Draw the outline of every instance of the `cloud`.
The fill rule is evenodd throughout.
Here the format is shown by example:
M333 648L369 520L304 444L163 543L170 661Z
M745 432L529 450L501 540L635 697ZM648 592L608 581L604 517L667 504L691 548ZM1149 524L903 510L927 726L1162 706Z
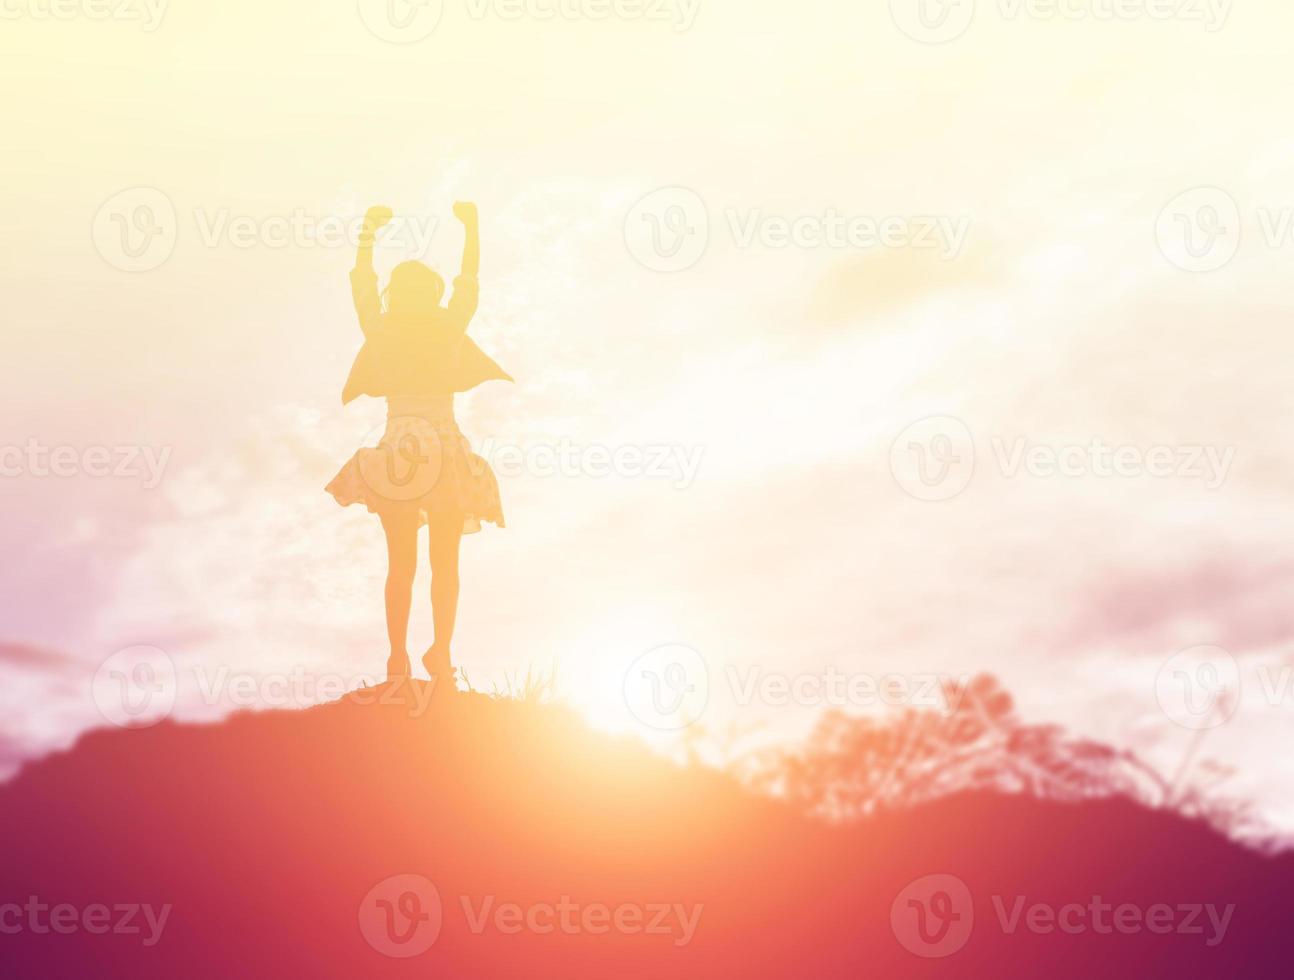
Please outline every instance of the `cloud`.
M41 672L61 672L75 665L76 661L66 655L49 649L27 644L8 642L0 642L0 669L12 669L31 670Z
M1068 595L1071 606L1067 627L1057 636L1057 651L1077 656L1096 647L1122 647L1160 656L1173 652L1177 646L1220 644L1236 655L1294 644L1294 613L1287 599L1294 586L1294 562L1278 553L1242 556L1211 553L1202 555L1182 567L1149 567L1142 570L1109 569Z
M867 329L876 322L875 317L930 298L938 293L993 289L1004 285L1006 270L1001 249L974 238L975 231L971 228L972 239L965 252L954 260L945 259L934 249L877 249L842 261L824 273L808 295L807 314L811 323L837 328L844 324Z

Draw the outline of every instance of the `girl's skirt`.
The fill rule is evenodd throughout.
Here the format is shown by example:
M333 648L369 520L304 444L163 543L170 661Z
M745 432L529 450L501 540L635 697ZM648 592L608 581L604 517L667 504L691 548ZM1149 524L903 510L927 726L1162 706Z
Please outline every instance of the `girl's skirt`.
M434 516L461 514L464 534L480 531L482 520L505 527L497 480L487 461L474 453L454 420L452 395L389 397L387 425L377 446L358 449L325 488L343 507L362 502L370 512L382 515L415 517L421 525Z

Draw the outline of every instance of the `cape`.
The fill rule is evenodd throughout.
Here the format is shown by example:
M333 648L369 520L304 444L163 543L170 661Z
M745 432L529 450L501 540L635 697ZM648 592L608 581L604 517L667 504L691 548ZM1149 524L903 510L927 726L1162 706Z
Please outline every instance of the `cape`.
M514 381L512 377L471 339L463 335L448 342L435 330L397 331L383 328L367 338L354 361L342 392L343 406L362 394L377 397L430 394L447 394L465 392L489 380Z

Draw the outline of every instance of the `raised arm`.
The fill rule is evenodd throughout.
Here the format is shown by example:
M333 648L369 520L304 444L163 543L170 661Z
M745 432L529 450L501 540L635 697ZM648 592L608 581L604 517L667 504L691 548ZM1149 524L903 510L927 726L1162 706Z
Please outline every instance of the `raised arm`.
M465 332L477 308L479 295L478 273L480 252L478 215L476 205L468 202L456 202L453 207L454 215L463 223L465 234L464 247L460 275L454 280L453 293L448 304L451 327L460 333Z
M476 204L469 202L456 202L453 207L454 216L464 225L465 237L461 269L461 277L473 279L478 278L480 249L479 238L479 219Z
M377 276L373 266L373 250L377 232L392 219L393 214L390 208L383 206L374 206L369 209L365 216L360 232L355 267L350 274L353 300L361 328L367 336L379 325L381 315L380 299L377 287Z

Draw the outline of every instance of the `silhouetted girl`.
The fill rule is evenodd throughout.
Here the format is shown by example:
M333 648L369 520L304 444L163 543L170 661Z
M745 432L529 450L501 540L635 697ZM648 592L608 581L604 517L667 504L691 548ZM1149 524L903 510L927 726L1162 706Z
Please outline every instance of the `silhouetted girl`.
M479 531L483 520L504 527L496 478L486 462L474 453L454 421L453 395L491 379L512 380L464 334L478 304L479 232L476 205L459 201L453 211L466 230L462 266L447 306L440 306L445 290L443 279L423 262L405 261L393 270L387 289L379 295L372 255L376 232L392 219L391 209L377 206L367 212L351 281L354 304L365 339L343 391L343 405L362 394L387 399L387 425L378 447L360 449L325 488L344 506L361 502L380 516L386 536L388 559L385 599L390 650L388 679L398 679L411 674L407 630L417 558L417 534L423 524L428 525L435 641L422 660L431 677L453 681L451 647L459 590L458 558L461 534Z

